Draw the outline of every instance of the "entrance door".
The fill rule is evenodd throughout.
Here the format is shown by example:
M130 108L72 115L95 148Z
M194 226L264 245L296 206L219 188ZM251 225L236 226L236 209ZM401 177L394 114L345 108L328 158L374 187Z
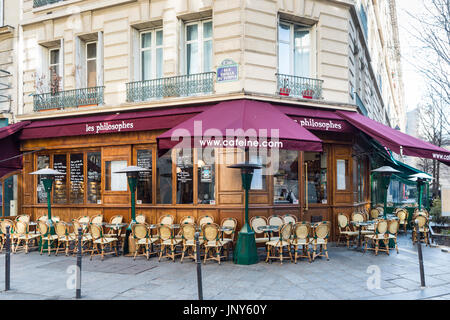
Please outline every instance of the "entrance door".
M11 202L14 201L12 206L17 205L17 204L15 200L17 200L17 175L14 175L4 180L3 188L4 192L3 201L4 199L4 212L3 216L8 216L15 215L18 213L16 212L11 212Z
M324 148L325 152L304 152L303 170L304 174L303 178L304 184L304 208L305 216L303 220L315 222L328 219L329 198L328 165L328 157L329 153Z

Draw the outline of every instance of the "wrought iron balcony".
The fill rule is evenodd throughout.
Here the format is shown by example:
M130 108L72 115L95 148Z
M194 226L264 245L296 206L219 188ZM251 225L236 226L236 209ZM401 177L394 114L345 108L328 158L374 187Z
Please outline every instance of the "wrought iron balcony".
M53 93L33 94L34 106L34 111L37 111L53 109L61 109L73 107L93 105L99 105L103 104L104 90L104 86L97 87L92 87L80 89L76 89L56 92L57 93Z
M281 74L277 74L277 94L285 96L290 96L311 99L322 99L322 88L323 80L303 77Z
M33 6L34 8L41 7L46 5L55 3L65 1L67 0L33 0Z
M131 82L126 84L127 90L127 102L133 102L146 101L154 99L160 99L166 97L178 97L212 93L214 90L214 82L215 72L206 72L204 73L194 74L162 78L152 80L148 80Z

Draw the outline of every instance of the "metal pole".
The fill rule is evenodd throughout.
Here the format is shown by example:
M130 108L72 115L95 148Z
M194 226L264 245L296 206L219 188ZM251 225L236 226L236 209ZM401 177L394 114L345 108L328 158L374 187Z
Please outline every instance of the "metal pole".
M198 293L198 298L199 300L203 300L202 280L201 265L200 252L199 233L200 232L196 232L195 234L196 254L197 273Z
M82 229L80 226L78 229L78 241L77 260L77 266L76 273L77 271L76 278L76 299L80 299L81 297L81 277L82 257Z
M419 231L419 227L418 222L420 222L416 219L415 221L416 225L417 235L416 235L418 238L418 254L420 271L421 285L421 287L425 288L425 277L424 270L423 259L421 243L421 234Z
M6 246L5 265L5 291L6 291L10 290L10 253L11 249L10 242L10 226L6 226Z

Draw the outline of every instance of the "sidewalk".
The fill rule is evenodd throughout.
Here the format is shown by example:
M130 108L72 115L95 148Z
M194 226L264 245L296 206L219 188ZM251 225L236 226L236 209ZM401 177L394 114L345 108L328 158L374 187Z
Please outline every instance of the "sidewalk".
M424 264L427 288L421 290L417 253L417 248L411 244L410 235L399 237L400 254L391 249L390 257L381 251L376 257L372 251L365 253L332 244L329 248L330 262L323 258L318 258L310 264L304 258L296 264L287 262L280 266L279 261L268 265L263 261L264 249L260 249L261 263L248 266L235 265L230 261L225 261L220 265L210 261L202 266L204 299L368 299L450 299L450 254L437 249L423 246ZM83 256L82 275L82 299L197 299L196 264L188 259L182 265L178 259L175 263L165 259L158 263L157 257L151 257L148 262L144 257L138 257L135 262L131 257L116 257L109 255L102 262L97 255L91 262L87 256ZM4 254L0 254L0 299L74 299L75 289L70 289L74 279L72 266L76 264L76 257L40 255L36 252L11 254L11 291L4 292Z

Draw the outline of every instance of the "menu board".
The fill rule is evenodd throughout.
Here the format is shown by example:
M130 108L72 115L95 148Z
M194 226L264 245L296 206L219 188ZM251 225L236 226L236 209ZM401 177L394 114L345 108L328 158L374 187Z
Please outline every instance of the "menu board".
M83 154L70 154L70 195L71 203L78 204L84 202L84 167Z
M101 200L101 152L92 152L87 154L87 203L99 203Z
M66 189L66 182L67 162L67 158L65 154L59 154L53 156L53 168L57 171L65 174L63 175L59 175L54 177L54 183L53 202L57 204L63 204L67 202Z
M146 172L140 172L138 177L137 186L137 197L138 203L152 203L152 171ZM152 170L152 151L150 150L137 150L137 166L147 169Z
M177 204L186 204L193 203L193 173L192 154L177 156L177 186L178 184L177 191Z
M38 203L46 203L47 201L47 194L44 187L42 181L41 183L42 178L38 175L37 188L37 195ZM46 168L48 168L50 163L50 157L47 155L39 155L37 158L37 168L38 170Z

